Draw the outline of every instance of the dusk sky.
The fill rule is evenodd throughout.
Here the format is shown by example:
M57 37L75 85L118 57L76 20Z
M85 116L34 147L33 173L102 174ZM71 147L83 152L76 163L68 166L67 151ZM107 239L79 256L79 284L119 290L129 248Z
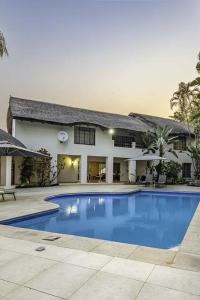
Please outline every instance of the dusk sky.
M200 0L89 0L0 0L0 28L3 32L7 41L9 56L0 60L0 126L5 127L5 115L7 110L9 95L25 98L45 101L72 106L92 109L123 114L127 114L131 111L162 116L170 116L169 101L180 81L190 81L196 76L195 67L197 60L197 55L200 50Z

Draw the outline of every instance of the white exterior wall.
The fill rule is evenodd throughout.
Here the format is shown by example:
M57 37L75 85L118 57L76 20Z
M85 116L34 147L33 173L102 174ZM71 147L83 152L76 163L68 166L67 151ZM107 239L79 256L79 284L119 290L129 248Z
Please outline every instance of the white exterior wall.
M146 174L146 168L147 162L145 161L137 161L136 166L136 172L137 176L141 176L145 174Z
M73 157L62 155L58 157L58 160L60 160L64 161L65 165L64 169L62 170L61 171L58 177L58 182L61 183L72 182L70 183L78 182L79 180L79 163L80 157Z
M114 161L114 163L120 163L120 181L123 182L127 182L129 180L128 175L128 161L125 160L120 158L115 158Z
M53 160L57 161L57 155L65 155L80 156L80 175L81 183L87 183L87 170L88 166L87 161L87 157L90 156L105 157L107 162L107 182L112 183L112 174L113 170L111 166L114 158L119 158L123 159L130 158L140 155L143 153L141 149L135 148L135 142L132 148L114 147L114 142L111 135L108 133L108 129L104 131L98 127L96 127L95 146L74 144L74 127L55 125L43 123L15 120L14 133L15 131L15 137L23 143L29 148L36 151L43 147L47 149L52 154ZM180 164L185 163L191 163L191 158L185 153L180 153L177 151L179 153L179 157L177 160L171 153L166 153L166 158L178 161ZM120 166L124 170L129 169L129 180L134 181L136 177L136 162L130 163L128 168L125 163ZM57 138L58 131L66 131L70 137L67 143L60 143ZM124 178L128 179L124 174ZM123 173L120 169L120 173Z
M11 177L12 163L12 157L10 156L1 156L1 165L0 163L1 169L1 185L8 189L12 187L11 185L11 181L12 175Z
M27 121L15 120L15 136L23 143L29 148L36 151L43 147L47 149L52 156L53 160L57 160L57 155L64 155L81 156L80 163L80 177L82 184L87 182L87 156L106 157L109 163L108 166L109 169L107 179L109 183L112 182L112 162L114 157L126 159L127 158L131 158L136 155L142 154L141 149L134 149L134 142L133 144L133 148L114 147L114 141L112 140L112 136L108 133L108 129L104 131L96 126L95 142L96 142L95 146L89 145L84 145L74 144L74 127L54 125L42 123L31 122ZM58 131L65 131L69 134L69 139L67 143L60 143L57 138Z
M176 158L176 156L169 152L166 152L165 158L166 156L167 160L172 160L177 162L182 165L184 163L191 163L191 175L193 178L194 174L194 168L192 164L192 161L190 157L186 151L182 152L179 150L177 150L176 153L178 154L178 158ZM168 149L172 148L172 145L171 145L167 147L169 148ZM187 145L189 144L189 140L187 140ZM192 142L194 146L194 141L192 141Z

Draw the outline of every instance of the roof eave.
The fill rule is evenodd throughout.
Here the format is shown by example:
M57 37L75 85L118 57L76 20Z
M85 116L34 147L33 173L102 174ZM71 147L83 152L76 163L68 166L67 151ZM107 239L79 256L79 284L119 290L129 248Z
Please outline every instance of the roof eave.
M13 119L24 121L28 121L31 122L51 124L61 126L71 126L83 124L84 125L91 125L99 127L103 130L111 129L115 129L124 130L132 132L146 132L146 130L132 129L125 128L121 127L101 126L103 125L93 122L72 122L68 123L64 122L61 122L46 120L37 119L33 118L29 118L18 116L12 116Z

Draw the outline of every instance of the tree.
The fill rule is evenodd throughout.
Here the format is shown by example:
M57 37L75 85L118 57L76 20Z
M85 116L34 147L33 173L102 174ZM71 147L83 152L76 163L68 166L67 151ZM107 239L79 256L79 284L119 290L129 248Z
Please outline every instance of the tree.
M198 77L194 79L190 84L191 87L193 87L196 95L196 97L198 100L198 109L200 105L199 101L200 103L200 77ZM198 55L198 60L199 60L196 66L196 69L199 74L200 74L200 51Z
M8 56L8 51L6 46L6 42L3 34L0 30L0 57L3 57L4 55Z
M34 173L34 169L33 160L31 157L25 157L23 160L21 167L20 174L20 179L22 184L25 185L29 185L31 182L31 175L32 177Z
M193 110L198 104L198 92L197 88L192 86L191 83L187 83L181 82L178 89L173 95L173 96L170 101L170 105L172 110L174 110L174 113L173 118L181 122L182 122L186 123L190 137L191 135L191 126L190 128L191 122L191 115Z
M142 141L143 145L144 149L143 148L144 154L155 153L156 151L153 144L154 141L152 135L151 136L150 132L146 132L143 134ZM149 171L150 169L150 173L152 173L153 172L152 167L152 163L151 161L147 161L146 164L146 174L148 169Z
M187 150L189 153L188 155L190 156L193 162L194 169L195 173L194 171L194 176L198 179L200 179L200 145L195 145L197 146L191 146L187 148Z
M196 144L199 144L200 142L200 103L198 103L191 113L190 119L192 126L193 126L196 140Z
M172 160L171 161L164 163L164 171L168 179L172 179L172 183L176 183L178 178L178 176L182 169L182 165L177 162L176 162Z
M170 101L170 105L172 110L174 111L173 118L178 121L182 122L186 124L188 129L189 135L191 138L191 126L193 126L195 135L198 141L200 134L200 77L198 77L192 81L187 83L181 82L178 89L173 95L172 99ZM196 66L196 69L199 74L200 72L200 52L198 55L198 62Z
M61 171L64 167L65 166L64 161L65 160L61 161L56 165L56 162L52 163L53 159L53 158L50 154L47 149L43 148L42 148L37 152L39 152L45 155L34 159L35 170L38 180L38 185L41 186L46 186L52 184L56 178L57 178Z
M47 150L43 148L42 148L37 152L39 152L45 155L45 156L37 157L34 159L34 163L37 179L39 187L40 186L42 186L49 185L50 181L50 177L51 163L52 158Z
M150 152L155 153L155 149L153 144L154 142L154 138L149 130L147 133L146 131L143 135L143 138L142 139L145 153L143 154L149 154Z
M198 61L196 67L197 72L200 73L200 53L199 51L198 57Z
M171 152L174 156L178 157L177 154L172 148L168 149L167 148L168 145L172 144L175 139L177 139L177 137L175 136L171 136L172 131L173 129L166 126L164 127L157 127L153 133L154 145L155 149L157 149L160 157L164 157L166 150L168 151L166 152ZM158 175L158 179L159 177L159 175L163 173L163 167L162 169L163 163L162 159L161 161L160 159L159 163L156 168Z
M199 144L200 140L200 77L196 77L191 83L190 81L190 87L194 88L193 89L193 92L195 95L196 104L194 106L191 112L190 117L190 121L192 125L194 128L195 135L197 144ZM199 60L196 66L196 69L199 74L200 72L200 54L199 52L198 59Z
M174 156L178 157L176 152L171 148L168 149L168 145L172 144L175 139L176 141L177 137L176 136L172 136L172 131L173 129L166 126L164 127L159 127L155 128L153 132L147 132L148 137L145 137L146 141L150 142L149 143L149 145L146 152L147 153L151 152L154 153L157 151L158 151L158 155L161 157L165 157L164 156L167 150L167 152L171 152ZM159 179L159 175L163 173L163 163L161 159L156 167L157 173Z
M181 122L185 122L187 125L190 138L191 136L191 130L190 125L192 125L194 129L195 137L195 146L190 145L187 148L190 158L191 156L193 166L195 170L195 176L200 179L200 77L197 77L192 81L188 83L181 82L179 85L179 90L174 93L173 97L170 101L171 109L175 109L173 117L177 120ZM196 70L200 75L200 51L198 57L198 61L196 65Z

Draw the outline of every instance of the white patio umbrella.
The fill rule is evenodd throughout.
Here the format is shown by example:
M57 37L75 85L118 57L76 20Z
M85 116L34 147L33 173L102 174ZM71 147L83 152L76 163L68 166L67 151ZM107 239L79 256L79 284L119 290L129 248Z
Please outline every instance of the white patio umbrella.
M29 157L38 157L45 156L47 155L37 152L33 151L23 147L17 146L7 141L0 141L0 156L12 156Z
M166 160L166 158L165 157L161 157L157 155L149 154L145 154L143 155L142 155L132 158L126 160L131 161L147 161L162 160Z
M126 160L131 161L152 161L152 165L153 169L154 170L154 161L159 160L167 160L165 159L167 158L163 157L157 155L149 154L145 154L138 156L134 158L128 159ZM154 187L155 185L155 180L154 182ZM153 170L153 174L154 172Z

